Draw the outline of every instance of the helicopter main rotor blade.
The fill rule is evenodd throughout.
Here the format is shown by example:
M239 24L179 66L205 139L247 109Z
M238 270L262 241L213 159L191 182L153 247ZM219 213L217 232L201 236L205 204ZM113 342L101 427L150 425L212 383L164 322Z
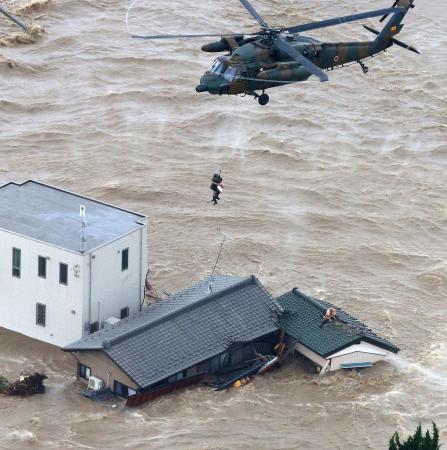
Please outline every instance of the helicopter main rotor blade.
M327 74L318 67L280 37L277 37L273 44L279 49L286 53L292 58L301 64L310 72L320 78L321 83L329 80Z
M269 28L268 24L267 24L264 20L258 13L255 9L249 2L248 0L240 0L240 1L247 10L255 19L261 26L263 28Z
M388 14L384 15L380 20L380 22L383 22L388 16ZM395 0L394 4L392 5L393 9L399 2L399 0Z
M190 34L168 35L131 35L132 38L149 40L156 39L166 39L189 38L213 37L224 37L245 36L258 35L260 32L253 32L249 33L243 32L245 33L233 33L199 34Z
M404 8L399 7L395 8L389 8L371 11L363 13L345 16L342 16L337 18L314 22L306 24L285 28L283 31L287 31L290 33L297 33L310 30L328 27L332 26L351 22L374 17L382 16L390 14L395 14L404 11Z

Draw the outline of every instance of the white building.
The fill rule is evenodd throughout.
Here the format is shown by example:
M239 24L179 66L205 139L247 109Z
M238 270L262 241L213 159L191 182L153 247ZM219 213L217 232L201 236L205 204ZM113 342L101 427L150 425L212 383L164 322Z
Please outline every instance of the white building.
M124 318L137 311L144 295L144 281L147 264L146 247L146 217L123 209L31 180L22 184L10 183L0 187L0 326L58 346L65 346L102 327L104 320L110 317ZM80 209L85 210L85 219L81 218Z

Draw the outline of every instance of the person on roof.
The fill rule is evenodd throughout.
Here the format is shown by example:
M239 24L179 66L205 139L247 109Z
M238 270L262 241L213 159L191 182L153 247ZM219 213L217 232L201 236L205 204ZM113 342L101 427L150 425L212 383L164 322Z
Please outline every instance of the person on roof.
M335 319L336 317L336 311L334 307L329 307L324 315L321 317L322 321L320 325L320 328L325 324Z
M215 206L218 202L220 193L222 192L223 187L222 178L219 171L219 173L214 173L211 181L212 181L210 188L213 192L213 193L212 201Z

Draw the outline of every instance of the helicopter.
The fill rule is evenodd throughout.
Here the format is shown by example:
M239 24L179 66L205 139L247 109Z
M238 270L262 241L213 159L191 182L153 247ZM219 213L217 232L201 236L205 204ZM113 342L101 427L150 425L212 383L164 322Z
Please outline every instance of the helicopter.
M260 26L260 31L247 33L224 33L161 35L131 35L137 39L182 39L212 37L220 37L220 40L203 45L201 49L206 52L228 52L224 55L219 56L201 78L196 88L197 93L206 92L215 95L236 95L241 94L253 96L261 106L269 103L269 96L265 93L267 89L306 80L313 75L319 78L322 83L329 80L326 72L353 63L358 63L366 75L369 69L363 61L386 51L393 44L419 54L418 50L394 37L403 29L402 21L410 8L414 8L414 0L395 0L392 7L289 27L270 27L248 0L239 0ZM365 42L341 42L337 43L323 42L299 33L380 16L382 22L391 17L382 30L378 31L368 26L363 26L376 36L375 40Z

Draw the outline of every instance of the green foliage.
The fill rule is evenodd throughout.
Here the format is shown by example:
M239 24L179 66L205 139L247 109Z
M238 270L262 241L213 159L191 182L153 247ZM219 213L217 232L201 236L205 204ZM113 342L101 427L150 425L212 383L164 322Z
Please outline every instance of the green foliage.
M425 436L423 435L422 431L421 424L419 424L414 435L408 437L408 439L401 444L399 434L395 432L389 443L389 450L439 450L441 446L438 442L439 440L439 432L437 428L435 423L433 421L433 436L431 436L429 430L427 430Z
M4 389L9 383L8 383L7 379L0 375L0 390Z

